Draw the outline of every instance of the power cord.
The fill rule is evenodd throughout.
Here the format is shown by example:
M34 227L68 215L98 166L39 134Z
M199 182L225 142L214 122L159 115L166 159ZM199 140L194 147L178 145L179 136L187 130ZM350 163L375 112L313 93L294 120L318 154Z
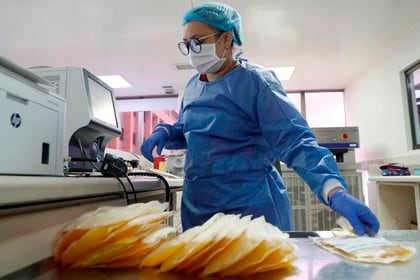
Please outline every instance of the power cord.
M129 183L129 185L130 185L133 192L134 200L136 204L138 202L136 192L133 184L131 180L128 176L129 175L125 175L125 177Z
M129 196L126 188L124 184L121 179L117 176L112 176L115 178L116 178L122 187L124 192L124 196L126 200L127 205L129 205ZM92 162L96 162L98 161L91 159L79 158L75 158L71 157L73 158L66 158L65 161L74 162L89 162L94 161ZM137 202L137 198L135 192L135 191L133 192L135 199L136 203ZM97 170L95 166L96 172ZM134 191L134 188L133 189Z
M169 184L165 177L164 177L161 175L149 172L131 172L126 175L130 176L128 175L148 176L151 177L155 177L161 180L163 183L165 187L165 200L166 202L170 202L170 197L171 199L170 193L170 189Z
M129 183L133 193L135 203L137 203L138 202L135 188L132 182L129 177L128 178L127 171L128 171L127 166L123 160L112 155L107 153L105 156L103 162L102 160L101 173L105 176L111 176L116 178L120 181L119 177L125 177Z
M94 171L98 171L98 168L92 163L95 162L101 162L97 159L91 160L87 155L84 149L83 148L83 147L79 138L77 138L77 142L82 155L86 160L86 161L90 163L90 164L93 168Z
M96 159L89 159L87 155L82 146L80 139L77 139L77 142L82 155L85 158L70 158L70 161L77 162L89 162L92 166L94 171L99 171L105 176L110 176L116 178L122 187L123 189L127 205L129 205L129 195L127 190L122 180L118 177L125 177L128 181L133 193L134 198L134 202L137 203L137 197L135 188L131 181L127 175L127 166L123 161L116 158L110 154L106 154L103 161ZM92 162L102 162L100 171Z
M121 179L119 177L115 177L121 185L124 191L126 202L127 206L128 205L130 204L127 190Z
M165 187L165 201L169 203L171 199L170 192L170 187L168 182L165 177L161 175L149 172L128 172L128 168L123 159L118 158L111 154L107 153L102 161L95 159L89 159L84 150L81 144L80 139L77 139L77 142L81 151L83 158L70 158L70 161L86 161L90 163L96 172L98 171L97 167L91 162L102 162L101 166L100 171L104 176L110 176L116 178L119 182L123 188L127 204L129 204L128 192L120 177L125 177L127 180L132 190L134 198L135 203L137 203L137 197L135 188L129 176L132 175L145 176L154 177L160 179L163 183Z
M166 179L161 175L149 172L127 172L127 167L123 160L119 158L117 158L111 154L106 154L101 168L101 173L104 175L108 175L116 177L125 177L129 183L133 191L134 197L137 203L137 199L135 189L133 184L129 177L131 175L155 177L161 180L165 187L165 201L170 203L170 188L169 184Z

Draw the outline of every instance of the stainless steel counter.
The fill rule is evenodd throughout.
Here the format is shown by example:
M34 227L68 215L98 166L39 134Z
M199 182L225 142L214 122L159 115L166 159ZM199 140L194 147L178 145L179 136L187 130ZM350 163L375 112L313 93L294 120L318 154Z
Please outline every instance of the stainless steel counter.
M123 189L119 183L115 178L99 176L83 177L63 177L41 176L12 176L0 175L0 193L5 194L0 197L0 208L10 207L27 203L43 203L54 200L88 197L107 194L122 194ZM132 176L131 180L137 192L146 192L160 190L164 190L163 185L158 178L139 176ZM183 183L183 179L175 179L167 178L168 183L171 188L182 188ZM127 185L127 189L130 190L128 183L125 178L120 179Z
M85 177L22 176L12 176L0 175L0 277L48 257L51 253L50 248L52 240L59 229L72 220L86 212L94 210L101 206L118 206L126 204L123 188L115 178L97 176ZM130 176L137 195L138 202L144 202L152 200L159 200L163 201L166 195L164 183L158 178L139 176ZM171 200L170 209L177 209L178 197L177 192L182 191L183 179L167 179L170 190ZM121 178L127 190L129 201L134 202L133 192L126 179ZM177 215L171 220L176 225L180 223Z
M311 240L304 238L294 238L293 241L298 247L297 254L298 259L291 269L255 275L248 278L237 278L240 279L262 279L266 280L277 279L315 279L319 280L326 279L330 280L333 279L381 279L402 279L406 280L415 279L420 279L420 254L416 253L411 261L403 263L387 265L371 264L364 264L347 261L320 248L313 244ZM124 279L151 280L155 279L164 280L178 280L200 279L196 276L173 272L169 273L159 273L154 269L121 269L117 270L105 269L68 269L55 266L51 259L47 259L43 261L22 269L0 279L4 280L15 279L36 279L40 280L53 279L67 280L102 279ZM420 252L420 231L381 231L380 235L390 240L396 241L402 245L413 246ZM201 279L220 279L216 277L207 277ZM229 277L223 279L237 279Z

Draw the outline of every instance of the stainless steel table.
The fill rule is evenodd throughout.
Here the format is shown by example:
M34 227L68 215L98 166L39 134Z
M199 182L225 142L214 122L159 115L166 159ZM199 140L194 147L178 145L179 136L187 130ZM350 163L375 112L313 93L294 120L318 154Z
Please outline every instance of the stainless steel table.
M51 254L50 249L51 243L57 231L66 224L84 213L96 209L101 206L120 206L126 204L123 189L119 182L114 178L98 176L80 177L25 176L12 176L0 175L0 277L10 273L46 258ZM144 202L154 200L165 200L165 185L157 178L138 176L130 176L139 202ZM176 204L178 195L182 189L183 179L167 179L170 189L172 200L171 209L176 209L180 203ZM121 178L125 185L131 201L133 201L133 193L126 179ZM180 223L178 214L172 218L174 225Z
M347 261L320 248L313 244L311 240L306 238L292 238L293 242L298 246L297 255L298 259L291 269L254 275L247 279L262 279L266 280L283 279L315 279L319 280L324 279L346 279L350 280L357 279L393 279L391 280L402 279L406 280L413 279L420 279L420 257L419 252L415 254L411 261L403 263L389 265L369 264L364 264ZM169 273L159 273L154 269L122 269L118 270L104 269L68 269L55 266L50 258L44 261L23 269L0 279L35 279L39 280L50 279L70 280L105 279L122 279L151 280L155 279L164 280L179 280L200 279L196 276L173 272ZM420 231L414 231L404 230L402 231L382 231L381 235L387 239L396 241L402 245L413 246L419 251L420 249ZM221 279L214 276L201 279ZM222 279L245 279L247 278L236 278L228 277Z

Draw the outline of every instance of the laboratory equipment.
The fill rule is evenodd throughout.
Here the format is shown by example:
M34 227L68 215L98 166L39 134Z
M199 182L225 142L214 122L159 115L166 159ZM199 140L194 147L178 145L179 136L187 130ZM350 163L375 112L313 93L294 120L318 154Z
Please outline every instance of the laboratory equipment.
M313 131L320 146L328 148L334 155L338 163L348 162L353 164L355 161L355 156L354 149L359 147L359 131L358 127L322 127L320 128L312 128L312 132Z
M187 152L184 150L177 150L167 156L166 165L166 171L172 174L183 177L184 175L185 154Z
M61 175L63 168L63 140L65 117L65 100L56 93L56 88L46 80L34 74L4 58L0 57L0 127L1 131L0 144L0 174L39 175Z
M115 103L115 95L113 89L87 70L80 67L68 67L56 68L45 67L29 69L33 72L58 86L58 93L65 98L67 104L66 121L66 126L64 138L64 155L74 159L68 163L67 167L69 172L84 172L94 170L99 170L101 165L99 162L91 162L102 160L105 154L104 151L108 142L121 134L121 129Z
M292 169L288 168L282 163L282 176L284 180L292 208L294 230L299 231L305 231L330 230L336 226L337 214L324 204L317 199L314 193L310 191L304 180ZM358 127L323 127L321 128L311 128L315 135L319 145L328 148L334 155L341 174L344 178L347 184L347 192L356 198L363 202L364 198L362 187L362 174L359 170L360 164L356 163L355 154L355 149L360 147L359 134Z

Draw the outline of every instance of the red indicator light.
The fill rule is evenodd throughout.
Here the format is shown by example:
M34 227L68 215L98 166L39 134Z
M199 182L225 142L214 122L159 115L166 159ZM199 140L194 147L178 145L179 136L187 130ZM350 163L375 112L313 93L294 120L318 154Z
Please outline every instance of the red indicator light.
M343 138L341 139L345 139L343 140L348 139L348 134L346 133L342 133L341 137Z

